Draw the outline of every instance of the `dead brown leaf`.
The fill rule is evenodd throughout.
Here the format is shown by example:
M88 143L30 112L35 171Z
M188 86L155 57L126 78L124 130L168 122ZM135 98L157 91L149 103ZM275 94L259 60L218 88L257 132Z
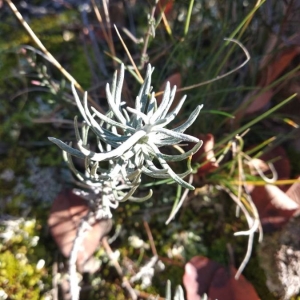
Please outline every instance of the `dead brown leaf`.
M214 261L207 258L203 256L194 256L185 266L185 272L183 278L183 283L185 287L187 294L187 300L201 300L201 296L205 293L208 293L209 287L214 275L216 271L221 265Z
M294 182L291 187L287 190L286 195L292 199L299 205L300 205L300 182ZM297 177L297 180L300 181L300 177Z
M248 189L259 214L264 231L269 232L282 228L297 211L298 213L300 202L296 202L300 199L300 183L295 183L290 187L286 185L279 185L279 186L268 184L261 186L248 185ZM271 151L262 155L260 159L254 159L249 162L251 169L251 165L255 165L261 169L267 177L270 175L269 168L266 162L276 159L273 163L274 168L276 171L278 176L278 180L290 179L290 163L285 151L282 147L276 147Z
M236 300L258 300L259 298L253 286L241 275L237 281L234 277L236 273L236 269L232 267L228 270L218 263L203 256L195 256L185 265L185 273L183 278L183 282L187 293L187 300L201 300L202 294L207 294L209 299Z
M274 93L272 89L271 89L267 91L266 91L261 94L257 96L254 95L256 95L260 92L258 91L256 91L252 92L245 97L244 102L250 101L249 100L250 98L253 99L251 103L246 109L243 113L243 115L246 114L251 114L256 112L260 110L266 106L271 100L273 96Z
M71 190L60 193L54 201L52 207L48 220L48 224L51 233L60 250L65 257L69 257L71 252L76 235L78 227L82 218L85 217L88 212L87 202L79 196L75 195ZM78 254L77 263L79 269L83 269L85 264L90 258L99 245L101 240L110 230L112 225L111 220L101 220L93 223L86 233Z
M299 48L297 47L293 47L289 48L285 48L280 51L275 57L273 57L272 61L267 61L265 65L262 66L263 70L261 74L261 78L259 83L258 85L262 87L268 86L271 83L276 80L283 71L289 66L291 62L299 53Z
M268 105L272 98L274 94L274 88L269 89L260 94L261 90L269 85L279 78L279 77L290 64L295 57L299 54L299 47L283 48L280 51L277 55L270 58L270 54L268 54L268 60L264 59L260 65L260 78L257 84L258 88L256 91L250 93L245 97L244 102L245 103L251 99L251 102L244 111L239 111L236 117L236 122L240 120L244 115L252 114L260 110Z
M258 300L260 299L251 283L248 282L242 274L237 281L234 277L237 271L234 267L230 267L230 271L223 267L221 267L216 272L212 281L208 294L210 299L235 300Z
M197 171L198 176L203 176L207 174L208 173L213 171L219 167L213 150L214 146L214 136L211 134L200 134L202 135L198 135L198 138L203 141L203 145L202 146L198 151L198 152L193 155L193 162L195 162L201 164Z

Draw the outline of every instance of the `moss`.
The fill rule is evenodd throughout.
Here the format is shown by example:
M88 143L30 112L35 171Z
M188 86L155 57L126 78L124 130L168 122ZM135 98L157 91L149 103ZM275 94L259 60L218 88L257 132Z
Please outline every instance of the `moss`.
M73 45L72 51L70 53L71 57L72 56L70 60L71 64L69 68L71 73L82 86L86 89L91 85L91 75L89 67L87 63L87 60L83 52L82 48L76 47L76 45Z
M29 24L32 29L36 34L42 41L46 47L50 47L52 51L55 46L65 42L63 39L62 30L63 27L68 25L76 20L76 12L70 10L63 13L58 14L54 15L50 15L44 16L40 18L34 18ZM11 49L25 44L34 44L31 38L24 28L18 23L17 24L21 30L15 30L13 35L11 34L12 26L12 22L18 22L14 20L14 15L11 18L0 24L0 32L2 36L6 36L6 39L2 39L0 42L0 49L5 50Z
M16 300L30 299L34 300L36 299L40 299L40 293L39 282L41 278L41 274L37 271L33 265L28 264L17 258L16 258L14 254L8 251L3 252L5 253L0 253L0 286L5 292L8 295L9 299Z

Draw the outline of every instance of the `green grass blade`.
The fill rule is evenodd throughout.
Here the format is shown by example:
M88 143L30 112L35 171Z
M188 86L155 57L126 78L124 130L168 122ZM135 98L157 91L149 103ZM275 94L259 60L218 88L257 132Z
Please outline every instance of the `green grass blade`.
M191 18L192 10L193 10L194 0L191 0L189 5L189 9L188 9L186 21L184 31L184 36L186 36L188 32Z

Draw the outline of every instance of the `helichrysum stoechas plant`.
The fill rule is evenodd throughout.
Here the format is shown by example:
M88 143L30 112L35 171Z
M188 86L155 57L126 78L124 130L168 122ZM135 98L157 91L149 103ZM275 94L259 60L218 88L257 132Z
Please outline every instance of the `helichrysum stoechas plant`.
M145 201L153 195L151 189L146 197L138 198L133 196L141 181L142 173L154 178L170 178L183 187L191 190L195 188L182 179L192 172L190 163L187 171L181 174L176 174L169 165L168 161L176 162L186 159L190 159L192 154L198 151L202 144L199 139L183 133L195 120L203 106L197 106L186 122L173 129L165 128L177 115L185 101L185 95L175 109L169 112L176 93L176 85L171 90L169 82L166 86L161 104L157 107L157 103L154 92L151 92L151 76L154 69L148 65L145 79L136 98L135 108L127 107L121 99L121 94L124 77L124 66L121 65L119 76L115 72L111 87L107 83L106 94L109 106L108 112L104 115L93 107L89 109L86 92L82 104L73 85L72 89L77 105L84 120L82 127L82 134L80 134L76 117L74 123L78 149L73 148L71 143L67 144L58 139L52 137L48 139L58 145L63 151L65 159L76 176L91 192L86 192L85 197L93 202L99 218L111 216L110 208L116 208L120 202L128 200L135 201ZM195 143L194 147L183 154L169 155L161 153L159 147L176 145L183 141ZM85 174L81 173L74 168L71 155L85 160ZM88 133L90 129L97 137L97 145L99 152L92 151L88 143ZM158 168L152 161L157 161L162 168Z

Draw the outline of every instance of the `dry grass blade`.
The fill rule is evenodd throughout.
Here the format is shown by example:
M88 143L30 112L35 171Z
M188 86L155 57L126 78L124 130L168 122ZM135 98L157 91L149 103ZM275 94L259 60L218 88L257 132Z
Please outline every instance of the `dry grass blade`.
M114 44L112 39L111 30L110 30L107 32L105 28L101 14L95 2L95 0L91 0L92 5L97 19L100 25L101 29L102 32L111 52L112 56L115 56L116 54ZM115 69L117 66L116 62L114 60L113 62ZM110 27L110 22L109 25Z
M139 79L139 82L141 83L145 82L144 81L134 61L127 47L118 30L115 24L114 27L121 42L125 50L132 65Z
M114 260L113 252L108 242L106 236L104 239L103 237L102 243L105 250L116 270L122 281L122 285L128 292L131 298L131 299L136 300L138 299L137 293L135 291L131 286L129 281L128 281L126 277L123 276L123 271L119 263L115 258Z

